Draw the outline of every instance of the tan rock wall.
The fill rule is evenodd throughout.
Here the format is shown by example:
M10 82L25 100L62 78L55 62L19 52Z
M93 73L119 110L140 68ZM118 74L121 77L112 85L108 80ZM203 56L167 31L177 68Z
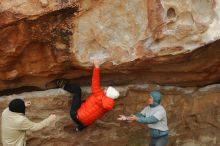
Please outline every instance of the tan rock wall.
M104 62L103 69L107 76L117 73L121 75L121 80L116 82L118 84L129 84L130 82L122 78L134 78L138 80L137 72L141 74L141 83L168 84L188 86L195 86L218 82L220 78L218 69L220 56L219 49L219 27L220 3L216 0L179 0L175 1L165 0L119 0L115 1L103 0L50 0L33 0L29 1L25 0L17 0L13 1L1 0L0 6L0 90L12 89L27 86L36 87L42 89L54 88L53 81L58 78L75 79L81 83L86 81L82 78L89 76L93 58L100 58ZM115 76L113 80L118 80ZM104 79L110 83L107 78Z
M164 94L162 104L166 109L168 117L168 124L170 129L169 146L214 146L218 146L220 143L219 127L220 129L220 86L219 84L208 86L201 88L181 88L170 86L149 85L145 84L143 85L133 85L116 87L120 90L121 96L116 102L117 103L113 111L109 112L102 118L86 129L85 131L78 133L73 132L74 125L69 116L69 110L71 101L70 94L69 94L61 89L55 89L44 91L39 91L1 97L0 102L1 112L7 105L10 100L14 98L23 97L28 100L32 100L32 107L28 110L27 115L29 118L35 121L39 121L46 117L51 113L56 113L58 117L56 123L40 131L32 133L28 132L28 145L33 146L54 146L58 145L73 146L81 146L79 145L88 146L98 145L105 146L121 146L130 145L128 146L137 145L144 146L149 142L148 129L145 125L134 123L126 123L115 121L119 114L131 114L142 110L146 104L146 94L153 90L159 90ZM83 97L86 98L90 93L90 89L86 87L87 88L83 88Z

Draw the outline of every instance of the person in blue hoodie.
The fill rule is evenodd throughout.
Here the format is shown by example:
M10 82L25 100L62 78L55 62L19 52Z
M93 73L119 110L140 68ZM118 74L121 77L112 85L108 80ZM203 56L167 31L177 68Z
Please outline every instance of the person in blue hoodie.
M160 105L161 100L162 96L160 92L158 91L152 91L148 96L147 100L148 106L147 106L140 112L134 115L129 116L119 115L121 116L117 119L120 120L136 121L143 124L147 124L149 128L151 139L149 146L166 146L168 141L168 133L169 129L168 129L166 112L162 105Z

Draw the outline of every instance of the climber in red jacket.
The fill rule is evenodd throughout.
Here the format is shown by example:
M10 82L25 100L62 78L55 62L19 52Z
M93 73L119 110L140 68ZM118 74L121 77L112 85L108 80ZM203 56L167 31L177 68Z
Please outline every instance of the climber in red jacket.
M113 109L115 103L114 99L117 99L119 96L119 92L114 88L110 86L105 90L102 90L101 86L100 85L100 71L99 67L100 65L100 61L95 59L94 64L95 68L93 69L92 84L92 95L86 99L82 104L81 99L81 89L79 86L71 84L67 84L63 86L63 89L69 92L74 94L72 103L70 113L72 119L77 125L76 131L80 131L84 129L86 127L90 125L94 122L99 118L100 118L107 112Z

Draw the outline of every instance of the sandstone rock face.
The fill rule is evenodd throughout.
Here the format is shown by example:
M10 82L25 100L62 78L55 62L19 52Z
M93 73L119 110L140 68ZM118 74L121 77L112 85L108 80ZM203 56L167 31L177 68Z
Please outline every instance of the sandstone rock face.
M73 132L74 125L70 119L69 114L71 99L71 95L62 89L54 89L43 91L29 92L17 95L4 96L0 100L0 111L2 112L5 107L7 107L8 102L14 98L22 98L32 101L32 107L28 109L27 116L32 120L39 121L46 117L51 113L56 113L58 117L55 123L40 131L32 133L28 131L28 145L33 146L58 146L62 145L69 146L94 146L98 145L105 146L134 146L132 145L145 146L149 141L148 130L147 126L136 123L130 123L120 122L116 120L119 114L132 114L141 110L146 106L146 94L153 90L160 90L163 94L162 105L166 108L168 119L168 124L170 129L169 146L220 146L220 135L219 131L220 125L220 86L219 84L207 86L202 88L180 88L172 86L167 86L149 85L145 84L143 85L138 85L118 86L117 89L119 89L121 94L120 98L116 101L116 105L114 109L92 125L88 127L83 132L77 133ZM83 91L83 97L86 98L90 93L90 88L84 86Z
M56 79L63 78L75 83L85 86L90 85L93 59L97 58L102 61L102 85L118 85L122 95L117 102L115 109L81 133L77 134L72 131L74 125L68 115L71 101L71 95L61 89L54 89L46 91L30 92L17 95L12 95L0 98L0 112L4 109L10 100L17 97L21 97L32 101L33 105L26 114L34 121L38 121L55 112L58 116L56 123L38 132L28 133L28 145L35 146L41 145L46 146L58 146L63 145L67 146L78 145L92 146L97 144L106 146L145 145L149 142L148 130L146 126L135 123L122 123L115 120L119 114L131 114L141 110L145 105L145 94L154 89L161 90L164 95L163 104L167 111L170 130L169 146L219 146L220 111L219 84L199 88L195 87L219 82L220 78L220 19L220 1L214 0L105 0L0 0L0 95L8 93L5 89L10 89L11 94L18 90L11 90L19 87L18 91L38 90L54 88ZM90 90L84 87L84 98L89 94ZM167 85L190 86L181 88L173 86L158 86Z
M24 18L32 19L36 19L40 16L47 14L47 13L62 9L68 7L74 7L76 4L76 0L49 0L51 1L45 0L34 0L30 1L26 0L18 0L12 1L2 0L0 4L0 16L1 14L0 26L8 25L12 23L20 20Z
M181 85L182 86L192 86L203 85L218 82L220 77L220 71L219 67L220 61L219 41L220 27L219 17L220 13L220 2L216 0L180 0L176 1L166 0L119 0L115 1L103 0L30 0L17 0L13 1L1 0L0 5L0 90L11 89L27 86L36 87L43 89L54 87L53 80L60 78L70 79L81 84L86 84L88 78L91 74L90 70L93 58L100 58L104 63L102 67L105 74L102 78L109 84L151 83Z
M196 0L187 0L189 1L181 0L176 1L166 0L158 0L154 1L150 0L123 1L112 1L104 0L99 3L97 7L93 8L85 14L76 19L76 28L74 31L74 44L73 48L77 58L80 62L85 63L90 62L90 59L97 56L109 60L109 59L115 64L123 63L150 56L173 55L194 50L203 45L216 40L219 38L219 34L218 30L213 30L213 27L219 27L218 17L219 13L219 2L207 0L198 1Z

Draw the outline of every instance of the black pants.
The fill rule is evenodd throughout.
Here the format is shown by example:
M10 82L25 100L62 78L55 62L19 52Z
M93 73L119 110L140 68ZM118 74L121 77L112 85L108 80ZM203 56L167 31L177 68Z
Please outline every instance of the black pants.
M78 120L77 115L77 110L80 108L81 104L81 88L77 85L71 84L67 84L64 86L64 90L65 90L73 94L74 94L73 97L72 103L71 106L70 115L72 119L77 125L79 130L81 130L85 128L87 126L85 126Z

